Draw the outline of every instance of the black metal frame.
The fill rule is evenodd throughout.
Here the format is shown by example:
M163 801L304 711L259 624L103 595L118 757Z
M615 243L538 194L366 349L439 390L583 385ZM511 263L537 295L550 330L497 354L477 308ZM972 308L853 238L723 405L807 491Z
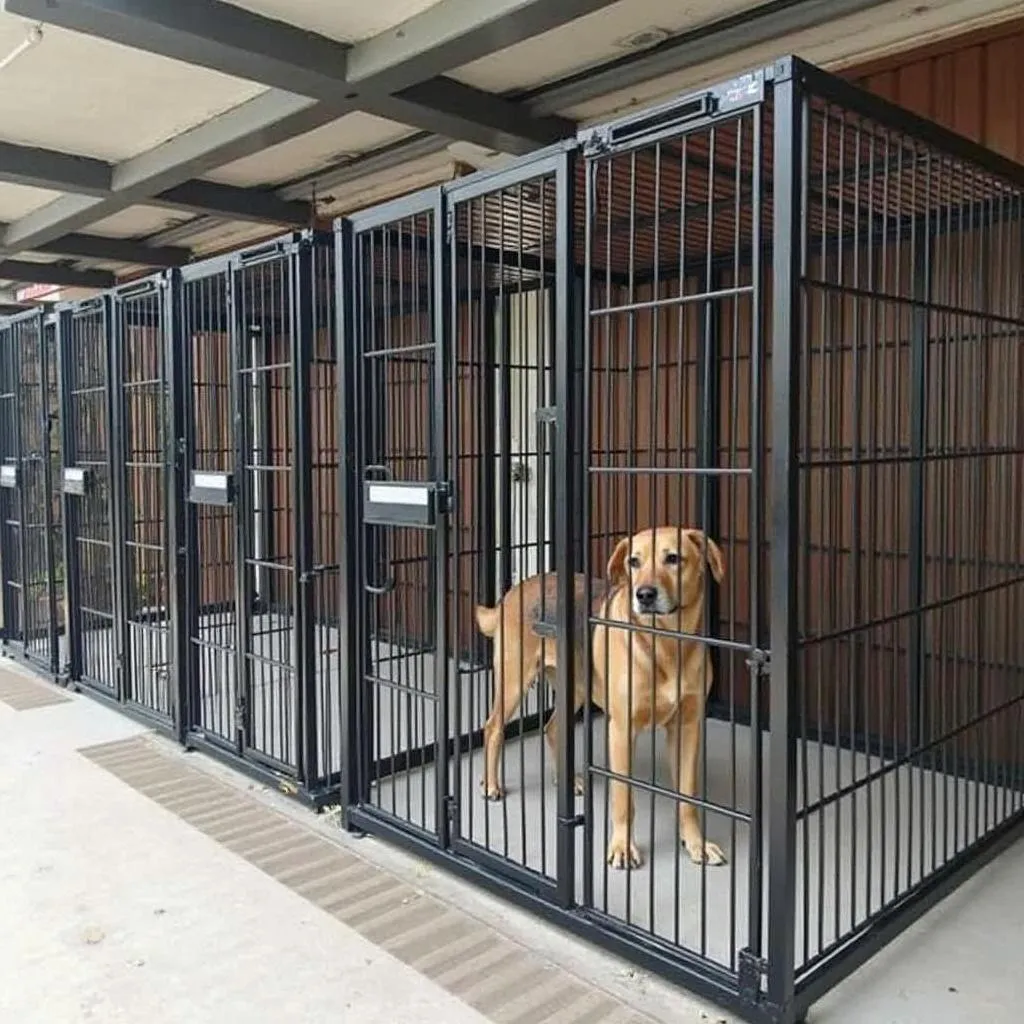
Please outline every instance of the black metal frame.
M1024 654L1015 638L1024 568L1019 510L1022 298L1018 250L1024 215L1024 169L801 61L789 57L738 79L607 125L524 159L338 220L332 237L309 231L63 307L57 313L68 663L41 666L316 806L340 799L346 826L386 836L760 1023L794 1024L811 1004L1023 832L1024 820ZM686 793L602 762L594 648L572 637L602 629L604 606L588 602L613 544L665 508L723 542L730 574L706 593L704 621L684 635L716 676L701 737L703 787ZM519 752L519 848L509 841L508 810L477 810L484 703L501 692L488 659L505 642L474 630L470 609L508 592L517 562L544 577L535 635L556 654L555 708L563 727L546 763L543 700L500 729L506 746ZM647 877L629 871L611 899L598 807L612 785L625 782L650 806ZM745 868L719 868L716 913L729 922L728 953L708 951L708 867L681 867L674 817L691 809L710 838L745 834ZM223 729L210 729L199 628L223 615L222 665L243 678ZM676 883L674 932L655 921L655 808L668 806ZM140 699L132 679L141 625L159 632L167 692ZM267 668L266 686L281 685L278 747L259 742L251 681ZM141 608L130 562L145 550L163 565L159 598ZM513 508L517 461L537 468L536 522L519 522ZM129 330L155 319L151 375L131 373ZM528 806L527 763L558 769L554 800ZM267 657L254 646L260 620L281 620L281 646ZM136 385L161 423L134 434ZM0 414L3 454L22 452L17 420ZM0 358L18 324L47 322L35 313L0 322ZM135 494L150 473L162 480L139 518ZM679 914L699 906L700 940L680 932ZM6 518L3 551L8 635L11 551ZM670 358L657 339L671 320L681 340ZM589 679L578 737L574 678ZM718 797L708 795L709 745L718 755ZM226 558L220 583L210 584L208 550ZM617 626L637 638L657 632L633 620ZM583 765L582 805L572 783L578 752ZM101 661L90 644L99 624L107 641ZM635 396L648 392L643 442ZM154 546L141 526L158 522L164 539ZM674 506L658 494L677 484Z
M1 639L6 651L56 676L60 670L60 645L65 632L59 605L62 597L63 563L60 540L61 518L57 495L60 465L56 429L59 407L57 373L56 326L53 318L40 309L12 317L0 326L0 443L5 479L0 482L0 564L3 568Z

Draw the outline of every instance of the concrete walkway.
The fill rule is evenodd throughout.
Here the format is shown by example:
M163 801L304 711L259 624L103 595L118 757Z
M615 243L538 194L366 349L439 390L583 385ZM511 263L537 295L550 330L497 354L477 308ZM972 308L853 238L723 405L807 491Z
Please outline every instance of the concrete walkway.
M298 806L197 755L188 755L87 698L64 694L5 662L0 665L0 897L5 925L0 973L0 1024L139 1024L241 1024L357 1021L363 1024L507 1022L511 1024L707 1024L731 1017L374 839L354 840ZM1019 939L1024 930L1024 845L1020 843L815 1008L814 1024L1008 1024L1019 1020L1024 998Z

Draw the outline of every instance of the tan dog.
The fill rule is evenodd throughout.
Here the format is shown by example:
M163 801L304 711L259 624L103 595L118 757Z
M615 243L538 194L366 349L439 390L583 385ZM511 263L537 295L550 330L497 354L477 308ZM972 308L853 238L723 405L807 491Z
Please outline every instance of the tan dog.
M642 729L658 726L666 728L674 784L682 795L695 797L705 702L714 677L702 643L623 628L597 626L592 633L593 681L590 697L608 716L610 771L621 777L629 777L634 736ZM664 525L621 540L608 561L606 582L594 580L588 598L584 576L575 576L575 707L577 712L587 698L585 647L590 616L652 630L698 635L704 622L705 559L718 583L725 577L724 557L716 543L699 530ZM494 639L494 700L485 727L485 773L481 784L488 799L502 799L498 770L505 725L536 678L556 667L556 640L539 636L534 629L539 621L553 622L558 583L554 574L527 578L509 590L496 607L476 606L476 619L481 632ZM628 784L614 780L609 783L613 827L606 858L613 867L639 866L643 861L632 839L633 806ZM697 808L684 800L679 807L679 835L695 863L724 864L722 849L702 836ZM556 764L557 715L552 714L544 730ZM576 777L576 793L582 792L582 781Z

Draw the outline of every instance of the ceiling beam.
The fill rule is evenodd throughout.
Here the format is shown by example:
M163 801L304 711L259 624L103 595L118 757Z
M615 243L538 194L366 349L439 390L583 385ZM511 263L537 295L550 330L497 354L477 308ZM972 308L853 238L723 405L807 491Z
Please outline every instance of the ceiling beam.
M101 160L0 141L0 182L24 185L99 198L111 197L114 166ZM308 223L312 211L308 203L286 201L269 190L243 188L204 181L194 180L168 190L148 201L148 204L182 210L191 213L220 215L231 219L291 225Z
M513 103L473 87L430 74L418 79L409 72L415 69L400 26L355 47L371 46L369 67L380 65L382 78L364 73L356 84L346 76L350 46L216 0L6 0L7 10L26 17L302 95L333 106L357 108L425 130L521 154L571 134L575 127L564 119L534 118ZM429 32L415 18L408 22L428 49L419 54L424 66L442 70L457 67L490 52L499 26L504 26L505 37L517 42L535 26L540 30L571 20L577 10L595 10L615 0L495 0L477 7L497 5L504 18L485 17L461 0L441 0ZM394 58L388 56L397 40L399 46ZM402 90L400 101L389 94Z
M157 245L150 245L133 240L85 234L68 234L55 241L37 247L37 252L77 259L118 262L163 268L181 266L191 258L191 250L185 247ZM5 228L0 224L0 232Z
M775 0L739 15L727 17L704 27L677 35L660 45L519 95L520 103L535 114L543 114L589 103L629 85L635 85L739 51L881 5L888 0ZM450 140L427 134L418 134L305 176L281 188L278 193L289 198L305 197L313 186L323 194L359 178L385 172L445 149Z
M114 166L111 194L101 198L66 195L12 223L0 237L0 254L31 250L147 200L194 177L313 129L333 117L324 107L305 98L274 90L270 90L146 152Z
M614 0L445 0L441 1L395 27L354 45L348 53L346 78L355 86L370 82L376 90L394 93L554 29L611 5Z
M165 190L152 199L146 201L148 205L164 206L201 215L212 215L231 220L287 226L308 225L313 217L313 206L308 202L283 198L274 191L254 188L241 188L209 181L192 179Z
M102 195L108 192L111 185L112 171L111 165L103 161L42 148L20 145L0 140L0 182L61 191L72 191L86 195Z
M10 225L0 238L0 254L28 250L56 239L183 184L214 169L318 128L352 110L366 107L361 100L363 86L372 93L373 77L360 82L360 93L346 92L338 104L317 102L289 91L273 89L147 152L113 167L111 177L111 195L99 197L66 196ZM185 39L206 40L202 52L206 61L226 42L212 31L202 12L224 15L223 4L208 0L74 0L3 0L8 11L102 36L98 23L90 30L88 18L103 10L119 24L139 27L132 16L139 11L173 19L174 31L161 36L165 42ZM436 45L431 59L443 64L471 59L486 52L486 34L477 22L469 22L463 30L477 40L472 47L460 45L461 30L453 27ZM235 44L257 51L256 69L267 59L266 45L251 46L250 33L269 28L258 21L230 22L236 32ZM469 102L465 88L455 84L427 87L447 94L447 102ZM319 75L324 72L325 52L318 42L314 59L301 64ZM494 138L497 143L522 130L519 111L510 133L500 126ZM505 100L480 97L481 105L493 100L502 118L508 111ZM392 101L419 105L415 95L406 90ZM558 122L540 120L540 143ZM454 116L454 112L437 110L425 103L433 118ZM563 21L578 13L577 3L566 4ZM560 17L548 11L542 24L550 28ZM65 20L71 17L84 19L75 25ZM280 33L281 25L263 18ZM426 97L440 104L441 96ZM255 18L243 10L241 17Z
M635 86L802 31L880 6L889 0L773 0L758 6L677 35L651 48L576 74L522 97L528 108L537 114L569 109Z
M0 260L0 280L5 279L26 283L50 284L60 286L105 289L115 286L115 276L112 272L97 270L82 270L51 263L40 263L18 260Z

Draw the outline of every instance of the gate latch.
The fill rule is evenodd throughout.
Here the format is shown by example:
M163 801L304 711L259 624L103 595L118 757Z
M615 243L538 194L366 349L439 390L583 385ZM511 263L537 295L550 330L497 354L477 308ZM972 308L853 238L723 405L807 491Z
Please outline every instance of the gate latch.
M364 509L364 521L369 524L412 527L433 527L439 515L448 515L451 510L451 488L447 482L419 482L388 480L366 480L363 485Z

